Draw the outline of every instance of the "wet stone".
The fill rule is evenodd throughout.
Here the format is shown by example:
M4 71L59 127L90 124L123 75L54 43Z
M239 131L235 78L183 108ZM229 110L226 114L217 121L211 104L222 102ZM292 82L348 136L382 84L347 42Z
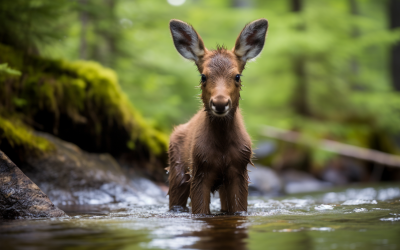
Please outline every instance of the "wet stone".
M66 216L66 214L52 203L46 194L33 182L0 150L0 218L7 219L29 218L46 217L59 217Z
M28 157L25 161L23 165L20 165L21 170L42 189L56 205L80 205L90 204L95 205L120 202L126 202L148 204L153 204L159 199L164 200L166 195L161 188L149 180L138 176L131 178L111 155L104 153L90 153L83 150L71 143L62 140L46 133L35 132L37 136L43 137L52 143L55 147L55 151L42 157Z
M249 182L249 193L252 195L262 195L275 196L279 195L283 193L283 183L281 179L275 171L270 168L257 164L253 167L250 163L248 166L250 184Z
M180 206L173 206L170 211L171 212L180 213L185 212L189 212L189 208Z

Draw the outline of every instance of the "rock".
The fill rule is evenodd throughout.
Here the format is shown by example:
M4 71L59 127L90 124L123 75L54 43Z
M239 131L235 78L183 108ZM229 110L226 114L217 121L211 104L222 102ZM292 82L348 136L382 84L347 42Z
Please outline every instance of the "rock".
M339 157L332 161L323 170L320 178L336 185L344 185L349 183L354 182L368 181L368 175L365 166L358 160L345 157ZM383 168L382 170L377 172L376 181L379 181L381 178ZM378 171L380 167L377 165Z
M0 152L0 218L9 219L27 218L48 217L59 217L66 216L66 214L52 203L46 194L17 167L1 150Z
M110 154L98 154L85 152L75 145L64 141L49 134L36 132L36 135L43 137L53 143L56 149L55 151L39 158L35 157L25 159L25 163L21 166L21 170L35 182L50 198L56 205L97 204L102 204L116 202L129 202L139 204L144 203L148 204L154 202L158 199L163 199L165 196L152 195L151 197L144 197L146 188L141 185L131 185L140 181L142 177L131 180ZM157 194L162 193L161 190L157 185L153 184L151 188L152 192ZM155 191L156 187L160 190Z
M282 171L281 176L285 184L285 192L290 194L294 193L307 192L318 191L324 188L330 187L331 185L330 183L318 180L311 175L307 173L295 170L287 170L283 172Z
M258 143L256 148L254 149L254 153L258 159L261 159L270 156L276 149L276 145L274 141L262 141Z
M255 167L248 165L250 183L249 184L249 193L252 195L265 195L276 196L281 194L283 190L283 183L280 177L277 175L275 171L267 167L259 165L255 165Z

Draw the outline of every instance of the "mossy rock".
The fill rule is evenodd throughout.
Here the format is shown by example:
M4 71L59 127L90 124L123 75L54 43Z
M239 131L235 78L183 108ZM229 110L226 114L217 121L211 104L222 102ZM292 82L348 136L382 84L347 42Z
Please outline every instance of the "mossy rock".
M2 140L7 140L11 147L24 147L27 151L29 150L39 154L40 153L49 151L53 149L53 145L47 140L43 138L35 136L32 132L30 128L23 124L20 120L16 119L9 120L4 118L0 117L0 144Z
M50 147L44 142L35 142L34 136L22 136L26 138L21 140L17 133L25 133L22 128L31 128L53 134L80 147L88 152L108 152L118 159L123 159L129 162L135 162L146 165L145 169L152 175L161 176L162 168L166 163L166 155L168 143L167 135L150 125L128 100L119 85L117 76L113 70L106 68L95 62L83 61L71 62L60 60L52 60L26 54L4 45L0 45L0 64L8 63L9 68L19 71L21 75L0 74L0 117L0 128L2 132L0 145L6 141L10 145L23 145L23 148L30 148L34 145L36 151L46 152ZM10 128L10 117L16 117L20 126L13 129Z

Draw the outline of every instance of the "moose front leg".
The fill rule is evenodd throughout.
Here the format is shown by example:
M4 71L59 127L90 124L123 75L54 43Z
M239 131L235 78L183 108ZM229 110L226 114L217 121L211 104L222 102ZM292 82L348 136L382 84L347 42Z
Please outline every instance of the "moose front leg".
M181 160L181 156L180 149L177 142L175 143L176 139L173 137L171 137L171 141L169 149L169 192L168 190L169 198L169 209L172 211L186 211L188 210L186 206L189 195L190 189L190 182L189 184L190 175L186 173L187 169L187 165Z
M205 165L203 160L202 164L194 164L193 169L193 175L191 179L190 191L190 195L192 207L192 214L210 214L210 199L211 189L214 183L216 175L213 171L210 171L211 168L207 165Z
M191 184L190 193L191 202L192 206L192 214L210 214L210 206L209 208L210 200L211 186L207 180L206 181L204 177L200 179L195 177Z
M247 208L248 202L247 204L248 192L248 173L246 167L238 169L233 167L228 171L226 180L224 184L224 191L226 194L226 198L227 210L228 214L234 214L238 212L247 212Z

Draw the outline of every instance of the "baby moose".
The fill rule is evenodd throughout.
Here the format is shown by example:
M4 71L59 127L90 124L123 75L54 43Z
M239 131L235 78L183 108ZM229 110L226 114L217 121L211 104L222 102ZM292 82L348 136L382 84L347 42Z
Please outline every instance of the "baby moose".
M205 47L202 39L193 27L182 21L172 19L169 24L174 44L178 52L184 57L194 61L201 75L201 98L204 106L190 121L175 128L170 139L169 158L169 208L174 211L187 211L186 205L189 196L191 198L192 214L210 214L210 193L218 190L221 202L221 211L230 214L247 212L248 182L247 166L251 161L252 156L251 139L246 131L239 107L241 84L241 74L245 67L246 62L258 56L262 50L264 45L268 24L267 19L259 19L245 26L238 37L232 50L219 47L215 50L209 50Z

